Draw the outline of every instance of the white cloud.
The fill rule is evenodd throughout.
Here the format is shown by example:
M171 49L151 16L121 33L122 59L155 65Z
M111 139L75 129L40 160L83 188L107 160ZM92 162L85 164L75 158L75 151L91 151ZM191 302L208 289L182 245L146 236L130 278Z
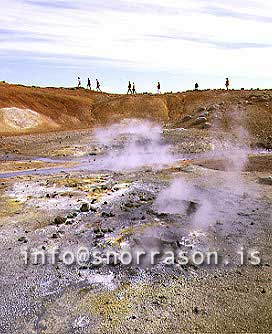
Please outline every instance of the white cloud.
M40 56L41 54L66 57L91 57L113 59L113 65L128 67L141 71L145 70L160 71L164 70L175 73L194 73L212 75L216 75L220 73L239 76L254 76L267 77L272 54L271 29L271 24L268 13L271 13L272 6L268 1L260 0L220 0L216 2L216 7L212 7L211 2L206 0L169 0L159 3L154 0L138 0L114 1L110 0L105 2L81 0L76 1L8 0L1 0L0 24L7 30L16 32L11 38L2 40L0 44L0 51L26 51ZM24 39L24 34L34 37ZM16 38L16 33L21 34L20 38Z

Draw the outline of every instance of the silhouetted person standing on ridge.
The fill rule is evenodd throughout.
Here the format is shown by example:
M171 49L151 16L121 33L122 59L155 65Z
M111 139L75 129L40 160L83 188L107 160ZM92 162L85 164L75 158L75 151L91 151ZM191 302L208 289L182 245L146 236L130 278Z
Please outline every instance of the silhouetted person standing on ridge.
M226 78L226 82L225 85L227 90L229 90L229 87L230 83L228 78Z
M132 90L132 94L136 94L136 92L135 83L133 82Z
M130 80L128 84L128 89L127 94L131 93L132 94L131 86L132 88Z
M100 84L97 78L96 81L96 90L102 92L100 88Z
M82 87L81 86L81 81L79 76L78 78L78 88Z
M198 90L199 86L198 83L195 83L195 90Z
M89 77L87 83L87 89L88 87L91 91L91 82Z
M157 87L157 93L160 94L161 94L161 87L160 82L158 82Z

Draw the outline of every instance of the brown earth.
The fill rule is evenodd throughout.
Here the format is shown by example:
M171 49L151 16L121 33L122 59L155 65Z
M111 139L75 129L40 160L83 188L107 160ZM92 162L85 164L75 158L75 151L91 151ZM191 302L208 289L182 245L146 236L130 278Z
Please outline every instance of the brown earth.
M238 91L213 90L156 95L150 94L141 94L134 96L100 93L84 89L70 88L49 88L29 87L4 83L0 83L0 135L11 135L57 131L84 129L119 121L125 118L144 118L159 122L174 128L178 127L189 128L208 128L226 130L237 127L238 131L240 126L248 130L253 143L268 148L272 146L271 126L272 122L272 90ZM197 118L205 113L206 120L197 122ZM188 114L192 119L185 120ZM6 110L2 108L16 108Z

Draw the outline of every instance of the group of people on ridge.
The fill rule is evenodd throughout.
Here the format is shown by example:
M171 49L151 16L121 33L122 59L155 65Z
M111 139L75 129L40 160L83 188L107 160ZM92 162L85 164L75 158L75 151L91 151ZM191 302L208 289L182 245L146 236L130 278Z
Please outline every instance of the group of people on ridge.
M131 84L130 80L128 84L128 89L127 94L131 93L132 94L136 94L136 89L134 81L132 85Z
M128 89L127 94L131 93L132 94L136 94L136 90L134 81L131 85L131 82L129 81L128 85ZM157 87L157 93L160 94L161 94L161 87L160 82L158 82Z
M130 80L128 84L128 89L127 94L131 93L132 95L136 94L136 87L134 82L131 84ZM100 84L97 78L96 80L96 90L100 92L102 92L100 88ZM159 81L157 84L157 93L160 94L161 94L161 85ZM226 78L226 80L225 85L227 90L229 90L230 82L228 78ZM87 89L88 87L91 91L91 83L90 78L88 78L87 83ZM81 80L79 76L78 79L78 88L81 88ZM199 84L197 83L195 83L195 90L198 90L199 86Z
M225 85L227 90L229 90L230 82L228 78L226 78L226 80ZM199 84L197 83L195 83L195 90L198 90L199 86Z
M100 81L99 83L98 79L96 79L96 90L100 92L102 92L100 88ZM91 91L91 82L90 78L88 78L87 83L87 89L88 87ZM83 87L81 85L81 80L79 76L78 79L78 88L79 88Z

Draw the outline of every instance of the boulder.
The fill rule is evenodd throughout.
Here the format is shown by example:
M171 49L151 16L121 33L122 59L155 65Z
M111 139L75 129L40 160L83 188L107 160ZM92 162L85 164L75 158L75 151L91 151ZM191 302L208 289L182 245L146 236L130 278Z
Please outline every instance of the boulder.
M66 222L66 218L61 216L58 216L54 219L53 224L56 225L60 225L65 223Z

